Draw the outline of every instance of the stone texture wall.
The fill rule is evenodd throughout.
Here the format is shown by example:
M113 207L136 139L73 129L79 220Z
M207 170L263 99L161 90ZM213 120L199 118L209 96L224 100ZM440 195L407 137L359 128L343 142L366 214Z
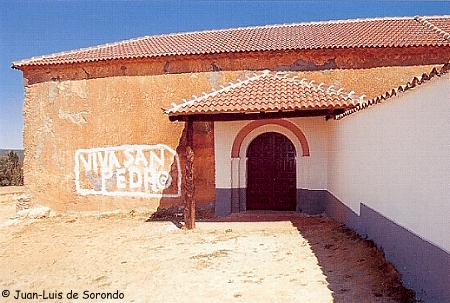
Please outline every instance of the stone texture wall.
M168 208L182 204L182 198L171 198L151 199L97 196L81 196L76 193L74 179L74 154L77 149L112 146L127 144L152 144L163 143L177 150L184 168L184 124L180 122L170 122L160 109L182 99L201 94L237 78L243 78L252 70L270 69L275 70L296 70L310 78L319 81L333 79L334 83L355 90L354 85L363 88L375 94L391 88L394 81L408 80L410 76L429 69L427 65L445 63L450 57L450 48L428 48L419 47L407 49L323 50L249 53L218 55L160 58L128 61L122 60L42 67L27 67L23 69L25 79L24 130L25 159L24 164L25 183L31 191L35 203L43 204L61 211L98 211L118 209L129 209L140 206ZM213 123L197 122L195 126L194 142L196 178L196 199L199 207L213 209L215 197Z
M179 100L208 89L238 76L233 72L221 76L217 84L211 81L213 73L140 76L116 76L104 78L58 81L46 81L26 86L24 139L25 151L24 167L26 184L32 191L36 202L63 211L125 209L142 205L166 208L181 202L178 198L152 199L96 196L80 196L75 193L74 170L74 154L77 149L114 146L126 144L165 144L178 151L181 159L181 167L184 167L184 122L171 122L160 108L169 106L170 101ZM199 205L212 205L214 198L214 168L213 123L195 123L194 149L196 157L197 198Z

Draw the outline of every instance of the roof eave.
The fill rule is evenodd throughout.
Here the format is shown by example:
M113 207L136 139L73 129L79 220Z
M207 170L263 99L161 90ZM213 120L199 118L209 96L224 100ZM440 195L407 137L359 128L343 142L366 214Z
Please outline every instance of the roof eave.
M317 47L286 48L266 50L247 50L225 51L220 51L204 53L169 54L161 54L141 56L120 57L114 58L105 58L85 60L75 60L67 62L45 62L33 61L33 59L28 59L12 62L11 68L23 71L23 67L42 67L77 64L86 64L98 62L109 62L119 60L134 60L153 59L169 57L179 57L198 56L221 55L241 54L250 53L273 52L306 51L313 51L346 49L350 50L365 49L379 49L402 48L427 47L450 47L447 43L436 43L432 44L422 44L400 45L393 46L389 45L363 46L339 46Z
M434 68L428 73L424 73L420 78L416 77L409 81L407 83L392 89L386 92L367 101L363 102L359 104L355 107L347 110L340 114L335 117L338 120L345 118L345 117L358 112L365 109L386 101L393 97L397 97L403 94L411 89L414 89L422 85L442 76L447 75L450 71L450 61L442 66L439 70Z
M332 115L337 115L343 113L344 111L354 107L355 106L350 106L346 107L338 107L318 108L314 108L298 110L263 111L254 111L250 112L246 111L233 111L225 112L221 111L213 112L200 112L178 113L169 113L168 116L170 121L185 121L189 118L193 118L193 120L202 121L225 121L248 120L282 118L305 117L312 117Z

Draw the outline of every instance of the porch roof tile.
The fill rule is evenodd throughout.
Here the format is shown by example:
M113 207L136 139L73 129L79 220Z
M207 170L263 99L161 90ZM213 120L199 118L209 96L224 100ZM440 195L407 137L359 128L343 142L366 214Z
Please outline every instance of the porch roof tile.
M244 113L263 112L294 111L303 110L332 109L341 108L346 109L351 108L364 101L365 95L358 96L352 91L346 91L343 89L332 86L328 86L323 83L316 83L305 78L299 78L295 72L281 72L261 71L243 80L232 82L218 90L214 90L210 93L199 96L194 96L189 100L184 100L179 104L173 103L171 107L164 111L171 116L178 116L194 114Z

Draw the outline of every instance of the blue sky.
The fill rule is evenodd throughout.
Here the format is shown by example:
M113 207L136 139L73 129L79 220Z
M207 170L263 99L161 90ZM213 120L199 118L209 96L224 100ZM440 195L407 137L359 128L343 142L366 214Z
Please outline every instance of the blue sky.
M22 148L22 126L23 84L21 72L10 68L11 61L49 53L83 47L135 37L153 34L244 26L339 19L392 16L437 15L450 14L450 1L374 1L339 1L216 1L69 1L8 1L0 0L0 148Z

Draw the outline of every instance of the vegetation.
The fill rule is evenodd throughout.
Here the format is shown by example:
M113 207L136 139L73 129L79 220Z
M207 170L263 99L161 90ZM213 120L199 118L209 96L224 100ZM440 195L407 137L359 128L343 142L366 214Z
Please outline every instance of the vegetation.
M18 186L23 185L23 175L22 162L19 157L17 153L13 151L9 151L9 152L5 154L0 156L0 186Z

